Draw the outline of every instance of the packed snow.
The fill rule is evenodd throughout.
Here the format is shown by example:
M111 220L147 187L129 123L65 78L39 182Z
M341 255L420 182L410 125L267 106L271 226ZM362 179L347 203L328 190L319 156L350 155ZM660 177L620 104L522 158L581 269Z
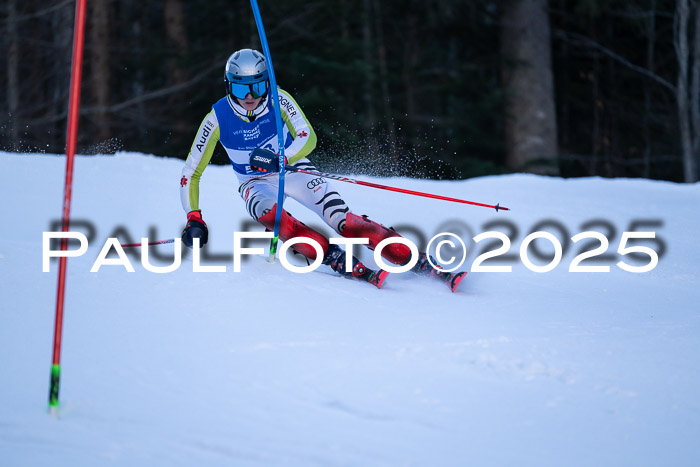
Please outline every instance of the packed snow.
M463 238L468 257L461 269L470 271L478 255L502 246L500 239L473 240L479 233L501 231L510 239L509 254L483 261L480 266L511 266L512 272L470 272L454 294L442 283L408 273L390 275L382 289L339 276L325 266L306 274L293 273L262 255L247 256L239 272L233 272L233 231L263 231L248 219L230 166L209 166L201 182L201 206L211 234L202 265L226 267L226 272L193 272L193 254L186 251L180 268L164 275L147 271L140 261L140 248L127 248L133 274L122 265L105 264L90 273L108 237L118 237L123 243L179 237L186 219L178 198L182 161L134 153L76 157L71 214L76 228L90 239L87 253L68 260L58 417L49 416L47 406L54 326L58 261L52 259L49 272L42 272L42 233L59 230L66 156L0 153L5 173L1 188L6 207L0 245L0 372L0 465L5 466L563 466L692 466L700 464L700 251L698 247L700 186L627 179L565 179L516 174L447 182L398 178L357 178L402 188L509 207L511 211L494 210L334 182L353 211L394 227L418 244L445 230ZM519 251L525 237L535 231L551 232L564 247L561 261L552 271L537 273L527 266ZM604 255L582 261L580 266L609 266L609 272L569 272L575 256L602 244L590 238L574 243L570 237L588 230L600 232L610 241ZM553 243L539 238L525 252L535 267L548 264L554 255ZM628 231L655 232L654 239L630 240L623 246L644 245L652 254L622 255L620 241ZM291 200L285 207L302 221L331 233L320 220ZM149 248L153 264L168 265L174 244ZM637 268L651 263L655 253L660 259L651 272L633 273L619 268L620 261ZM374 268L372 253L364 249L360 258ZM447 260L456 249L442 249Z

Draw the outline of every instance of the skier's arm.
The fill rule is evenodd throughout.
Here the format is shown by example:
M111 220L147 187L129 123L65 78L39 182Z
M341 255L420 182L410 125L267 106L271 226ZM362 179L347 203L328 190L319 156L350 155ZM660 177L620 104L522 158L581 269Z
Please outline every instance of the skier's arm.
M279 89L279 95L282 119L285 123L288 130L294 140L290 146L285 149L285 155L288 159L289 163L293 164L299 160L305 158L312 152L316 145L317 139L316 134L299 106L289 94L281 89Z
M185 212L189 212L200 209L199 204L199 184L202 173L210 161L217 143L220 137L218 121L214 109L203 119L194 141L182 172L182 176L180 180L180 193L182 206Z

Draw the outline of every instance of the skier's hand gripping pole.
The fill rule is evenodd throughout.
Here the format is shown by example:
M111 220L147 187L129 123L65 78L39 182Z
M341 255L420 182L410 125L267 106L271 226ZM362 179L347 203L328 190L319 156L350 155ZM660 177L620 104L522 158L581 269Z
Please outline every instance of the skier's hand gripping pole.
M187 247L192 248L193 246L193 238L200 238L200 247L207 243L208 239L208 229L201 215L201 210L195 210L188 213L187 218L188 222L182 234L182 241Z

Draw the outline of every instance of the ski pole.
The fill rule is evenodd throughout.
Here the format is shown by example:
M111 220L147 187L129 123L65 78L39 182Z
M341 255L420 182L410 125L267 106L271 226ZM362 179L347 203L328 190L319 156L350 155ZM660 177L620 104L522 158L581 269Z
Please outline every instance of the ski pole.
M285 164L284 150L285 150L283 126L279 101L278 89L270 51L258 4L256 0L251 0L251 4L257 28L260 41L262 46L269 78L270 92L272 96L274 113L277 133L279 153L278 157L279 167L278 198L276 210L274 230L273 231L274 235L271 241L270 252L268 259L269 262L274 262L275 258L281 225L281 220L283 208L285 179L285 171L281 170Z
M149 242L148 241L147 245L152 245L165 244L174 243L175 239L173 238L171 239L157 241ZM140 243L132 243L130 244L121 244L119 245L123 248L132 247L139 247L143 245Z
M490 208L494 208L497 212L500 210L510 210L509 208L501 206L499 204L491 205L438 195L399 188L363 181L328 173L315 172L297 168L291 165L285 165L286 170L303 173L320 177L328 178L339 181L350 183L402 193L413 195L472 205Z

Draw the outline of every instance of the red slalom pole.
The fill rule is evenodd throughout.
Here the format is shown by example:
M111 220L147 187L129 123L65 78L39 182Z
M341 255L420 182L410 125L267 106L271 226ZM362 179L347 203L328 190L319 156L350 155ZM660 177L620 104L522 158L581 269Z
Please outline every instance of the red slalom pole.
M76 7L73 46L73 53L71 77L66 150L67 161L66 165L62 217L62 232L68 232L69 228L73 170L78 124L81 79L83 55L86 8L86 0L77 0ZM64 256L59 259L59 266L56 309L53 355L51 373L49 399L49 409L52 415L57 416L60 379L60 359L63 315L67 258ZM67 239L61 239L61 251L67 251Z
M438 195L399 188L362 181L328 173L315 172L297 168L291 165L287 165L284 167L288 170L336 180L349 183L392 191L402 193L419 196L442 200L466 204L490 208L497 210L495 211L503 210L507 211L511 209L499 205L491 205Z

